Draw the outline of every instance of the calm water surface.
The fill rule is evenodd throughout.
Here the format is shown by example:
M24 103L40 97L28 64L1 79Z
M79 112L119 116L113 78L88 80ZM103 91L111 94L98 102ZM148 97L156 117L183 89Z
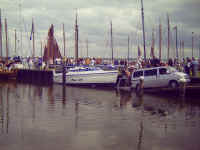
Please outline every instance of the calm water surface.
M0 150L200 150L200 98L196 97L190 99L171 96L165 96L145 95L139 98L135 93L121 92L117 92L114 90L97 89L78 87L66 87L64 88L60 85L54 85L50 87L10 83L0 83Z

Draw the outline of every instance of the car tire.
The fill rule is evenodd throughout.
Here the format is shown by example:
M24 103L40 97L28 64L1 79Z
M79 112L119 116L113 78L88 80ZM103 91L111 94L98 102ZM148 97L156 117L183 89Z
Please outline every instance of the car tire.
M174 80L169 82L169 87L173 89L174 89L178 88L179 85L177 81Z

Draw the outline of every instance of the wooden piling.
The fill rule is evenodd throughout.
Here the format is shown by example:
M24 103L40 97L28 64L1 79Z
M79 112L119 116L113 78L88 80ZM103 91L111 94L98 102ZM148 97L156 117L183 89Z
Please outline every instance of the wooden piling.
M63 75L63 85L65 85L66 81L66 71L65 64L63 64L63 73L62 71Z

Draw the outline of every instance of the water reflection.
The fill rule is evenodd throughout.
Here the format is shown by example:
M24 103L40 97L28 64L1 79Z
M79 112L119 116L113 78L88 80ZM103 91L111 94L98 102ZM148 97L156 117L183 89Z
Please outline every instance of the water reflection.
M133 92L73 87L58 85L49 86L45 87L32 85L21 84L1 83L0 86L0 126L1 132L0 141L0 145L3 150L8 150L13 148L14 145L17 150L24 149L46 149L50 150L59 149L69 149L74 150L79 149L83 150L90 149L103 149L107 150L136 149L140 150L147 149L153 149L153 147L171 149L190 149L200 146L197 141L200 137L199 133L200 121L200 106L196 99L195 103L186 97L166 97L151 95L147 95L139 96ZM188 144L185 148L182 144L182 141Z
M63 108L64 110L66 107L66 86L64 85L62 89L62 94L63 92L62 96L63 102L62 100Z
M4 106L3 99L2 89L0 86L0 121L1 129L1 133L3 133L4 125L4 109L2 108L4 108L3 104Z
M119 96L120 98L120 105L119 103L120 108L126 107L129 102L130 102L131 98L131 92L126 91L122 90L116 90L116 96Z

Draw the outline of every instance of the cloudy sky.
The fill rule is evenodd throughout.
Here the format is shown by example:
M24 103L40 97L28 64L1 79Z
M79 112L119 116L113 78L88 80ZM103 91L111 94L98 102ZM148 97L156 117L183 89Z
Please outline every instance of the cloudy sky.
M4 26L4 19L7 18L9 35L9 52L11 56L14 55L14 30L17 29L17 55L22 55L24 56L31 55L32 51L32 41L30 41L31 23L33 17L35 26L36 51L36 55L41 56L41 40L43 47L46 41L48 29L52 23L54 25L55 37L59 45L61 53L63 54L63 48L62 25L64 22L66 35L66 52L67 56L74 56L74 27L76 7L78 11L79 39L79 56L86 56L86 41L88 38L89 56L102 57L111 57L110 38L110 23L112 19L113 29L114 57L118 57L122 58L127 57L128 47L128 36L130 36L130 53L131 57L136 57L137 51L137 45L140 45L142 50L143 40L142 42L141 8L141 0L56 0L0 0L0 4L2 12L2 23ZM172 28L177 25L178 29L178 40L184 40L185 44L185 56L191 56L192 32L194 32L194 55L199 57L200 37L200 17L199 12L200 4L200 0L144 0L144 11L147 57L149 57L151 42L152 29L154 28L156 37L156 56L158 53L158 26L160 21L162 25L162 42L163 58L166 58L167 44L167 13L169 13L171 29L171 40L170 57L175 56L175 32ZM3 33L3 41L5 44L5 33ZM21 40L21 32L22 34L22 43Z

